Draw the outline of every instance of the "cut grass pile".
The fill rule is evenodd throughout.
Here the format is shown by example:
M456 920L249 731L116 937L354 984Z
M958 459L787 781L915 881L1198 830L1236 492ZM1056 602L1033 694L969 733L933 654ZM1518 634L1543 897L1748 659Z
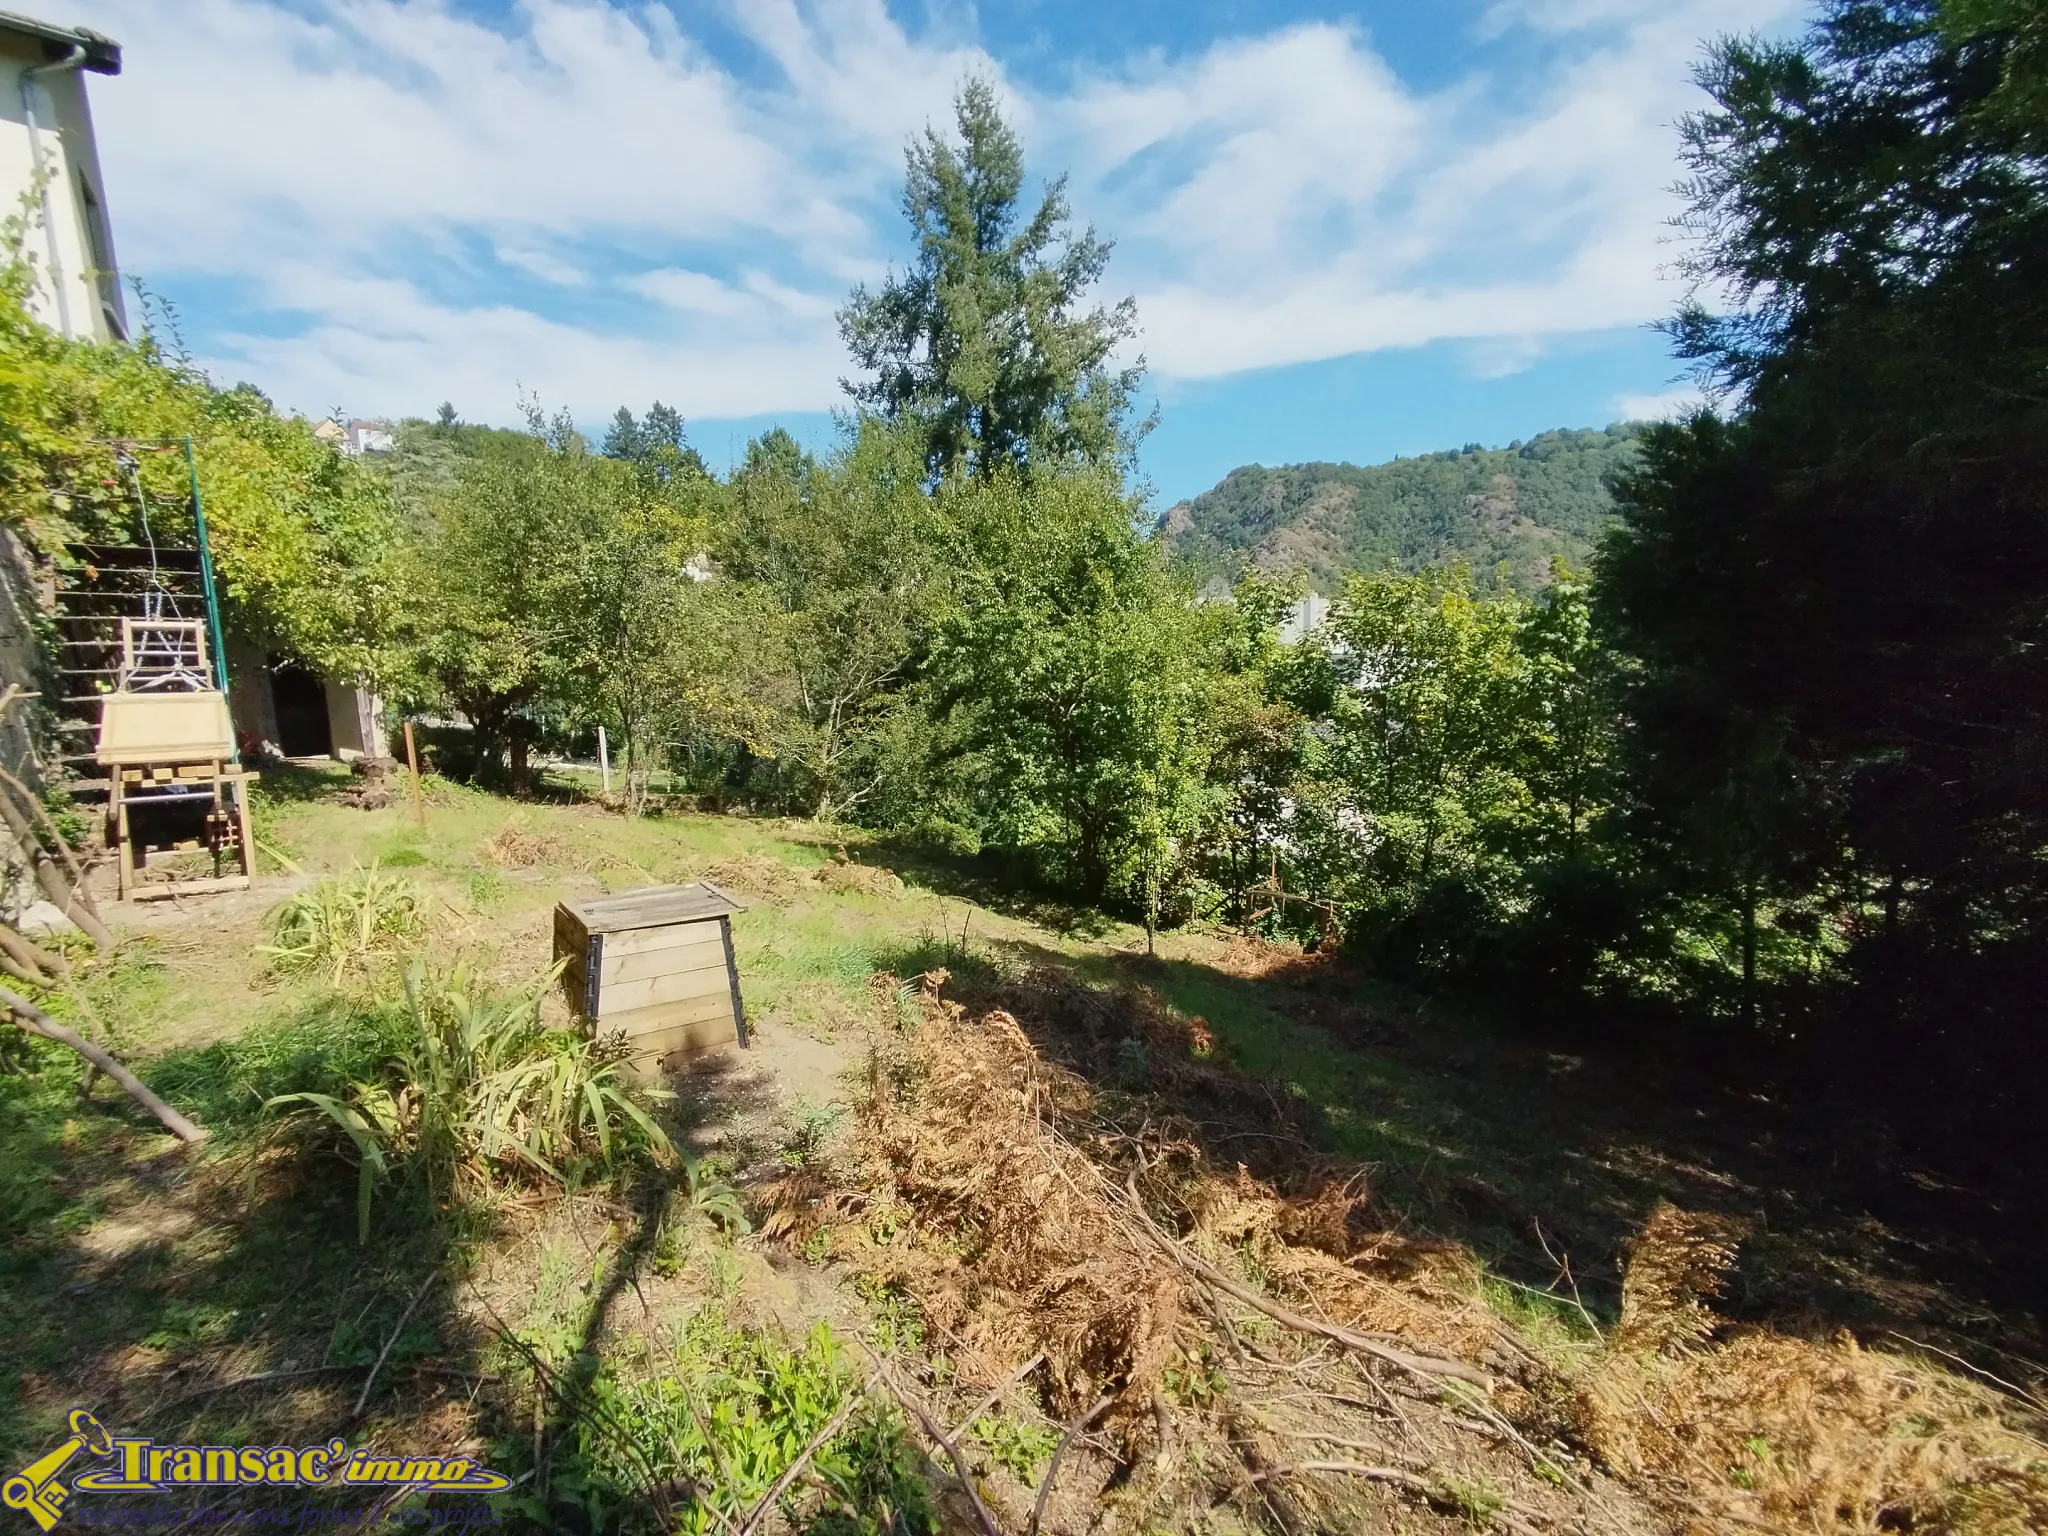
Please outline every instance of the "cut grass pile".
M1106 1430L1112 1447L1074 1475L1097 1478L1098 1499L1137 1523L1189 1528L1225 1508L1252 1526L1283 1496L1307 1522L1334 1529L1384 1516L1367 1484L1501 1528L1624 1529L1983 1532L2011 1536L2038 1529L2048 1502L2048 1418L2027 1404L1900 1354L1725 1322L1710 1309L1741 1236L1728 1222L1660 1205L1632 1244L1618 1325L1571 1349L1542 1349L1503 1324L1469 1253L1392 1229L1367 1195L1367 1169L1327 1161L1298 1139L1261 1159L1266 1177L1212 1162L1208 1146L1276 1119L1258 1108L1271 1089L1201 1062L1202 1035L1139 988L1117 997L1080 993L1064 977L1028 973L996 989L1015 1005L974 1015L938 994L945 972L924 976L899 1050L877 1052L853 1157L836 1179L807 1164L776 1185L773 1228L914 1302L951 1370L982 1383L1029 1380L1051 1416ZM1087 1061L1115 1041L1142 1046L1146 1069L1106 1089L1042 1052ZM902 1020L900 989L887 977L874 989L885 1018Z

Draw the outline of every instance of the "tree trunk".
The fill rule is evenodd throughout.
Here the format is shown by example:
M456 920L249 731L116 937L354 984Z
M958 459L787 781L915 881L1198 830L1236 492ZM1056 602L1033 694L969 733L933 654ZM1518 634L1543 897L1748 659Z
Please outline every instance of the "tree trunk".
M508 724L508 740L511 792L517 798L529 798L531 789L531 774L529 758L529 742L524 722L515 718Z
M1751 1028L1755 1026L1757 1014L1755 985L1756 971L1757 935L1756 912L1757 902L1755 881L1751 879L1744 882L1742 904L1742 1011L1745 1025Z

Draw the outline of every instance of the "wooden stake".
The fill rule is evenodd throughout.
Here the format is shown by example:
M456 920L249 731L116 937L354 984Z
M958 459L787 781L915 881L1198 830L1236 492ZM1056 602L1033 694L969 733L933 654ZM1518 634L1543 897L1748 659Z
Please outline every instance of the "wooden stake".
M425 827L424 808L412 720L405 721L404 732L416 824Z
M601 789L608 794L611 789L611 780L606 729L601 724L597 729L597 741L601 772Z

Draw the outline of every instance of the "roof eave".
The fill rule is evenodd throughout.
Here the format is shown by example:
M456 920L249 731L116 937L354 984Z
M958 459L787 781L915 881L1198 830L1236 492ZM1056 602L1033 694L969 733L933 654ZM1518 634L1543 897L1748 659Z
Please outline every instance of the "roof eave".
M73 48L83 48L85 52L81 67L91 72L112 76L121 73L122 51L119 43L89 28L67 28L10 12L0 10L0 31L33 38L42 43L46 56L52 63L65 58Z

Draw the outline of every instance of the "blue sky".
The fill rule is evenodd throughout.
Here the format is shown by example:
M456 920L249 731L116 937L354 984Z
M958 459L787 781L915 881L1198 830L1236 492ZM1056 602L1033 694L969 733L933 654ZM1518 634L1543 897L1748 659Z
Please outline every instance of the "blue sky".
M424 415L446 398L468 419L515 425L522 391L595 427L619 404L672 403L714 463L775 421L822 444L847 366L832 317L852 283L876 280L908 253L898 202L905 140L949 115L952 91L972 71L996 81L1039 175L1066 170L1077 215L1117 241L1103 296L1136 295L1160 426L1144 447L1144 469L1162 503L1200 491L1238 463L1384 457L1671 410L1686 395L1652 322L1673 309L1674 119L1699 103L1687 74L1708 35L1797 25L1801 8L1781 0L1446 0L1358 5L1140 0L885 3L871 0L42 0L40 15L106 30L126 46L125 74L90 82L121 263L178 306L192 351L222 380L248 379L307 414Z

